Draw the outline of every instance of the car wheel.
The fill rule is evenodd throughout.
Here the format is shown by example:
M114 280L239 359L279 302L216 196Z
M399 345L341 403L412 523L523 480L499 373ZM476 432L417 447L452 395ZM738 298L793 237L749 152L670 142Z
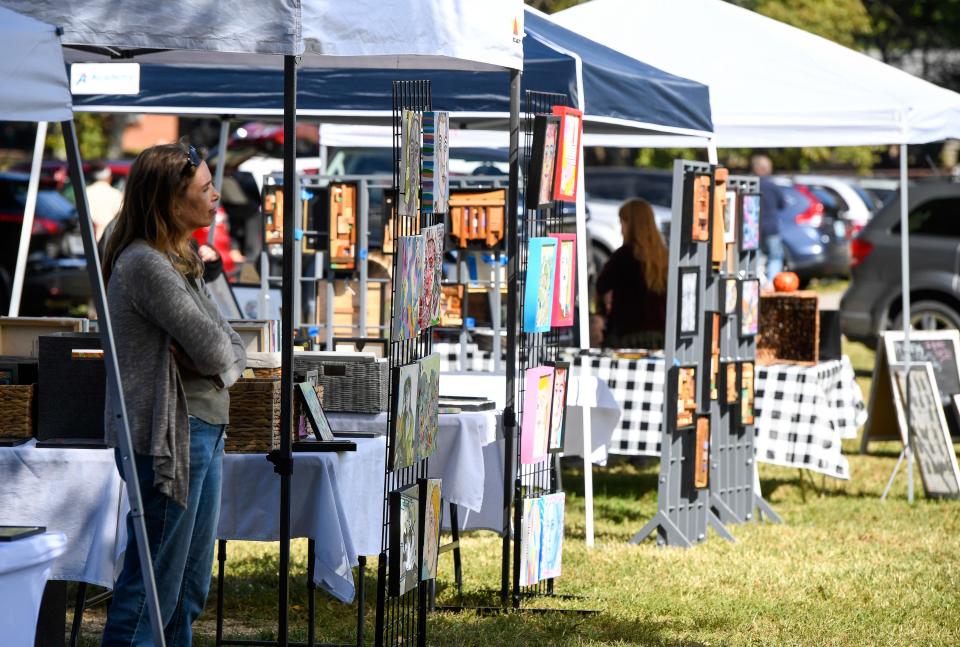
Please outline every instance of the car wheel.
M915 330L930 331L954 329L960 329L960 313L942 302L930 300L923 300L911 305L911 327ZM902 316L898 315L891 328L895 329L903 327Z

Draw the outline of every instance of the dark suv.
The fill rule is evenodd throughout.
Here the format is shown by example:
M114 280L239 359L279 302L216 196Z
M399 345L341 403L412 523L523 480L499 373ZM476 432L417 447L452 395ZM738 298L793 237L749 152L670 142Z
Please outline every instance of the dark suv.
M911 323L916 330L960 329L960 184L937 182L911 185L909 199L909 240L911 295ZM901 327L902 286L901 277L900 198L896 197L887 203L852 242L852 278L841 304L841 321L844 334L849 338L875 347L879 332L891 328Z

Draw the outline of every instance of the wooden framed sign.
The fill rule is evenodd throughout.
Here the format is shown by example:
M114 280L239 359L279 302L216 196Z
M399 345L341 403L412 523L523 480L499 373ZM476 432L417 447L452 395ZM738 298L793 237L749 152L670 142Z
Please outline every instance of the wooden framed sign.
M891 377L895 381L894 400L902 436L908 439L917 459L923 485L927 496L933 498L960 498L960 470L939 396L933 365L929 361L911 365L907 376L903 364L890 364ZM909 386L909 416L905 405L908 382Z

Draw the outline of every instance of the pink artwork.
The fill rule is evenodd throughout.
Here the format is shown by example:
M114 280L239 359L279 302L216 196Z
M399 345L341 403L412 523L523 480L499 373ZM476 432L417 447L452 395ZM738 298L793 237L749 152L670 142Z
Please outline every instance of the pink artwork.
M521 464L531 464L544 460L548 454L553 393L554 367L540 366L526 370L525 376L525 388L521 434Z
M568 327L574 324L575 285L576 269L576 234L550 234L550 237L557 240L558 246L554 276L553 304L551 326L556 327Z

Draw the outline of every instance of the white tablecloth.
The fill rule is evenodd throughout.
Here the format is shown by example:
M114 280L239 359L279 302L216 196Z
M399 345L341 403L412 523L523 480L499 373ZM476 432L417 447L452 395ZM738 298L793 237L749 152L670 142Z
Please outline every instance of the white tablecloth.
M485 464L483 448L496 440L500 426L500 413L493 411L441 414L436 453L430 458L429 476L442 479L442 492L445 501L457 504L471 510L479 510L483 499ZM365 414L327 413L330 424L335 431L363 431L385 435L387 430L387 413ZM380 475L384 471L381 464Z
M291 536L312 538L316 544L314 581L343 602L351 602L355 594L352 568L358 564L357 554L379 554L382 507L385 442L383 438L357 439L357 451L338 453L295 453L291 490ZM280 536L279 515L280 480L263 454L227 454L223 466L223 489L218 538L230 540L278 541ZM375 549L370 551L369 537L376 535Z
M34 643L37 620L44 589L56 559L63 554L67 546L67 538L61 532L49 532L10 542L0 542L0 638L5 647L32 647Z
M65 553L53 566L49 579L76 581L112 588L117 563L125 542L123 528L127 507L123 483L115 466L113 450L36 448L34 440L18 447L0 448L0 525L43 526L52 532L62 532L67 538Z

